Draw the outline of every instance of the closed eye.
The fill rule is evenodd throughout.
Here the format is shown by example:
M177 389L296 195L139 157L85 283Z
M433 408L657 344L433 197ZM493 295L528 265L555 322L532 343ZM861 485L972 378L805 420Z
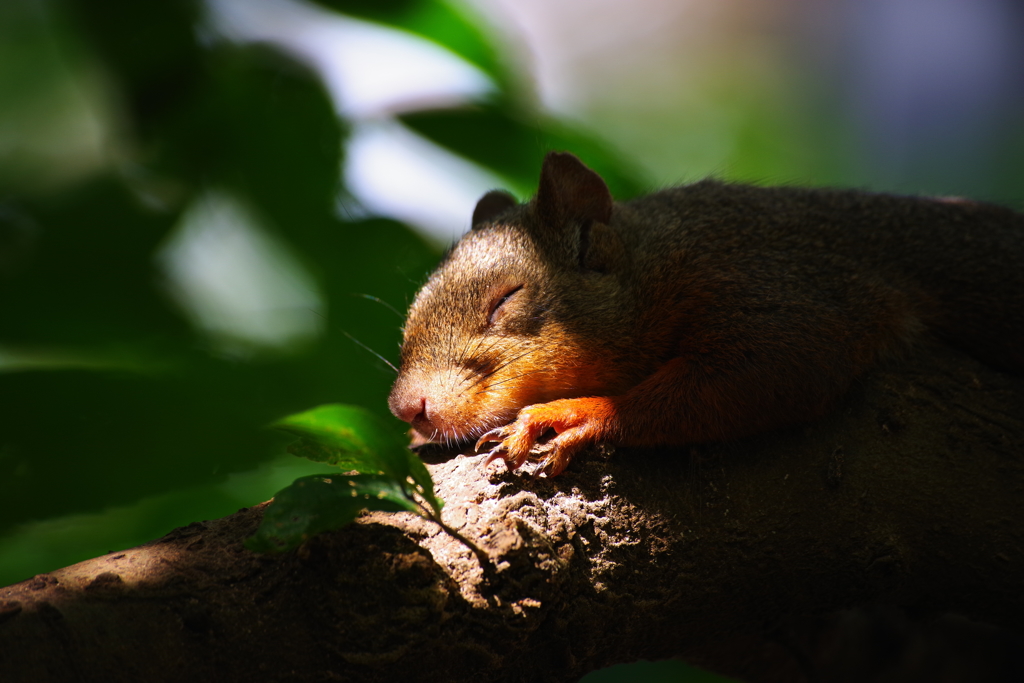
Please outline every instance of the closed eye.
M496 301L493 305L489 314L488 325L493 325L500 318L503 307L513 296L523 288L521 284L510 289L500 297Z

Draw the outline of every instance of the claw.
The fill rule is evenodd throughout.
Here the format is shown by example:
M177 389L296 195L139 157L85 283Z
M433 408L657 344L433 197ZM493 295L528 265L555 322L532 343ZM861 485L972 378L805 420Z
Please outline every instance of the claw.
M482 465L484 468L496 460L505 458L505 454L499 448L495 448L487 454L487 458L483 461Z
M498 427L487 432L479 438L474 447L477 452L479 452L483 444L494 442L501 442L508 436L504 434L504 427Z
M552 476L548 470L555 458L557 450L553 450L549 455L540 461L534 471L533 476L536 480L542 473Z
M568 459L560 449L556 448L540 462L535 472L535 477L542 473L549 478L557 476L564 471L568 463Z
M479 438L474 447L478 453L485 444L494 443L499 444L490 449L481 465L484 468L496 460L503 459L508 466L507 452L504 446L504 442L507 437L505 431L505 427L499 427L489 431Z

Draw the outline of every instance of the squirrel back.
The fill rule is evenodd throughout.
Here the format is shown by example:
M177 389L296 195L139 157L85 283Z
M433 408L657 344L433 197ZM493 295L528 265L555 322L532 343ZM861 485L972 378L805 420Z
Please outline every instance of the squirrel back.
M517 468L546 431L556 431L541 468L555 476L581 447L598 442L639 445L731 439L821 416L856 376L885 358L903 353L928 330L1004 371L1024 372L1024 216L1001 207L962 200L894 196L851 191L751 187L707 181L657 192L625 203L614 203L603 181L569 153L547 155L537 196L524 206L500 191L486 194L474 211L473 228L446 256L412 303L405 328L400 371L390 398L391 410L427 439L497 441L491 455Z

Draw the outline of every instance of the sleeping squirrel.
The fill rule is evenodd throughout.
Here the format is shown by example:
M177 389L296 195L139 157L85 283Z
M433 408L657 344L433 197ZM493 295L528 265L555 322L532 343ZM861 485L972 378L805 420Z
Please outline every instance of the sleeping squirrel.
M921 335L931 333L1004 371L1024 371L1024 216L999 206L958 199L910 197L841 190L754 187L707 180L616 204L602 178L569 153L550 153L544 160L537 195L524 205L500 190L485 194L474 211L471 230L449 252L414 299L405 325L399 373L389 398L391 410L427 440L496 442L489 459L502 458L511 470L523 465L540 438L553 433L538 471L557 476L582 448L599 443L633 446L694 443L733 439L823 416L857 376L884 359L905 353Z

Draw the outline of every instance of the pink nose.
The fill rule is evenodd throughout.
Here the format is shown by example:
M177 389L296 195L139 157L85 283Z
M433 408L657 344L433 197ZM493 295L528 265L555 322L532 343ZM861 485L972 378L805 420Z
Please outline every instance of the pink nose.
M391 405L392 411L397 417L411 424L415 431L427 439L432 439L439 431L429 417L426 397L414 397L413 399L397 401Z
M418 418L425 419L426 415L426 398L415 394L408 395L393 396L389 402L389 407L394 415L405 422L412 423Z

